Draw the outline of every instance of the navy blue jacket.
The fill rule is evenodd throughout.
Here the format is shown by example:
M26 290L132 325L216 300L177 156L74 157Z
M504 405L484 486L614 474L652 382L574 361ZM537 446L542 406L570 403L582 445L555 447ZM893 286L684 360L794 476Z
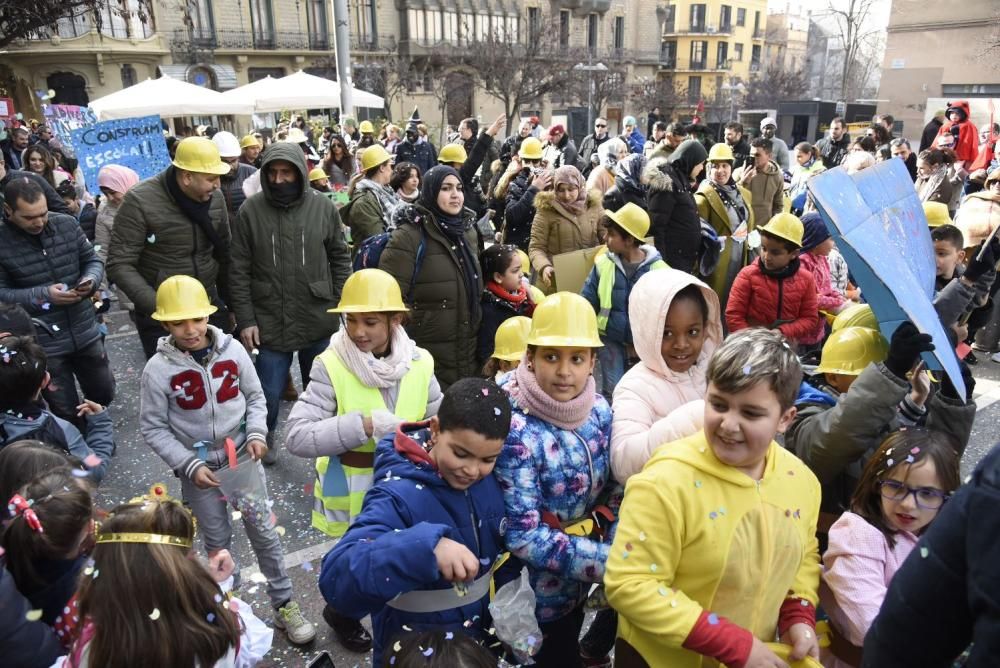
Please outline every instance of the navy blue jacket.
M481 301L482 319L478 333L477 348L477 361L482 365L492 357L495 343L495 335L498 328L503 322L512 317L519 316L526 316L530 317L532 305L527 299L517 306L488 290L483 290Z
M377 445L374 472L374 484L365 497L362 512L335 547L324 558L319 583L324 599L341 614L359 618L371 613L374 639L373 665L382 666L382 654L397 635L405 632L404 625L415 631L434 630L462 632L481 640L490 624L487 596L458 608L436 613L409 613L392 608L385 603L400 594L414 590L449 589L454 585L441 578L433 550L443 536L462 543L481 559L480 575L484 574L504 551L503 536L506 526L503 497L497 480L491 475L464 491L452 489L429 462L416 463L396 448L420 453L429 437L428 422L403 424L395 436L384 437ZM496 588L515 575L512 567L497 572ZM463 624L469 620L476 621L468 627Z
M954 659L971 643L971 651L965 666L971 668L996 667L1000 654L1000 542L996 539L1000 531L1000 446L996 446L980 463L972 477L945 505L891 581L883 604L865 639L863 668L891 668L909 666L932 668L952 666Z
M48 623L41 621L28 621L26 614L37 607L18 591L12 575L8 572L2 560L0 560L0 639L0 654L3 658L4 665L17 666L25 668L46 668L65 652L54 631Z
M610 341L623 344L632 344L633 340L628 315L628 299L634 285L640 278L651 270L653 263L662 260L659 252L652 245L643 245L646 256L631 278L626 277L620 258L615 254L610 252L606 255L616 264L612 294L612 303L606 330L603 336ZM596 313L600 313L599 284L598 268L596 264L591 270L583 286L581 293L592 305Z

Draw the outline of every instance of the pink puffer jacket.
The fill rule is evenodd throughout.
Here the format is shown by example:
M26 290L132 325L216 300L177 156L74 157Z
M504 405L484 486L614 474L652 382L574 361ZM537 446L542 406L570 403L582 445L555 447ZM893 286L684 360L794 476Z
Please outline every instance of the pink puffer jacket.
M719 301L716 293L704 283L687 273L672 268L644 275L635 285L629 298L629 315L635 349L641 361L623 376L614 391L611 448L612 471L616 480L623 484L632 475L640 471L658 446L695 433L703 427L704 399L707 388L706 373L709 359L723 339ZM677 293L689 285L698 286L708 306L709 316L706 324L704 345L696 363L685 374L670 371L661 353L661 342L668 310Z

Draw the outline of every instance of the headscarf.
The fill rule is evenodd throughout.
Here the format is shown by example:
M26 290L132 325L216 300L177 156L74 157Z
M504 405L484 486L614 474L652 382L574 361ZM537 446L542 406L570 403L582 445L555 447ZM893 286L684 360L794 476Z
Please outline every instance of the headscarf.
M597 150L599 156L600 162L608 171L613 171L618 162L618 151L623 148L628 148L624 141L617 137L613 137L600 145Z
M449 176L454 176L462 183L460 175L454 168L444 165L437 165L425 173L422 178L418 204L432 213L446 234L451 237L462 237L465 231L466 219L461 211L456 215L449 214L440 209L437 202L438 196L444 181Z
M708 153L703 144L699 141L695 139L688 139L681 143L670 155L667 160L674 168L677 173L682 176L685 182L690 179L690 175L695 166L706 161L708 157Z
M98 175L98 183L99 187L106 188L115 192L126 194L128 190L139 182L140 178L135 171L125 166L114 164L110 164L101 168Z
M552 185L554 193L560 184L565 184L577 188L578 192L577 199L573 202L567 203L557 199L562 206L572 213L576 215L582 214L586 209L587 197L588 193L585 180L577 167L570 165L566 165L556 169L554 175Z
M644 195L646 191L646 186L641 183L641 179L642 173L645 168L647 160L645 156L640 154L630 154L617 163L615 170L615 184L620 191L630 190Z

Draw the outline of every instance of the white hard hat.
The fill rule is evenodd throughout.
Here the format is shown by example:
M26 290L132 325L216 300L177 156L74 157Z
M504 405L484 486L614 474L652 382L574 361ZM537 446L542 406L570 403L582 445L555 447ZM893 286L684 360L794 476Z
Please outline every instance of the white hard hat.
M232 133L225 131L219 131L213 136L212 140L216 145L219 151L220 157L225 158L233 158L241 156L241 150L239 141Z

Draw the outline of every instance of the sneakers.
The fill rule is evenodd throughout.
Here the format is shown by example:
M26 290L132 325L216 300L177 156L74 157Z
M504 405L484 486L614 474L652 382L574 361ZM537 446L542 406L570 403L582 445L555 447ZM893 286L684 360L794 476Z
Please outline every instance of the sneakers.
M1000 352L996 352L998 353L995 353L990 356L990 360L995 363L1000 363Z
M976 356L975 352L971 351L962 359L967 365L972 366L978 364L978 360Z
M323 609L323 618L332 629L341 645L352 652L365 653L372 649L372 637L365 627L358 620L342 615L328 605Z
M297 603L290 601L276 611L273 620L274 627L283 630L291 643L297 645L307 644L315 639L316 633L314 625L304 618Z
M972 350L979 352L988 353L992 354L998 351L992 350L977 343L973 342L971 345Z

